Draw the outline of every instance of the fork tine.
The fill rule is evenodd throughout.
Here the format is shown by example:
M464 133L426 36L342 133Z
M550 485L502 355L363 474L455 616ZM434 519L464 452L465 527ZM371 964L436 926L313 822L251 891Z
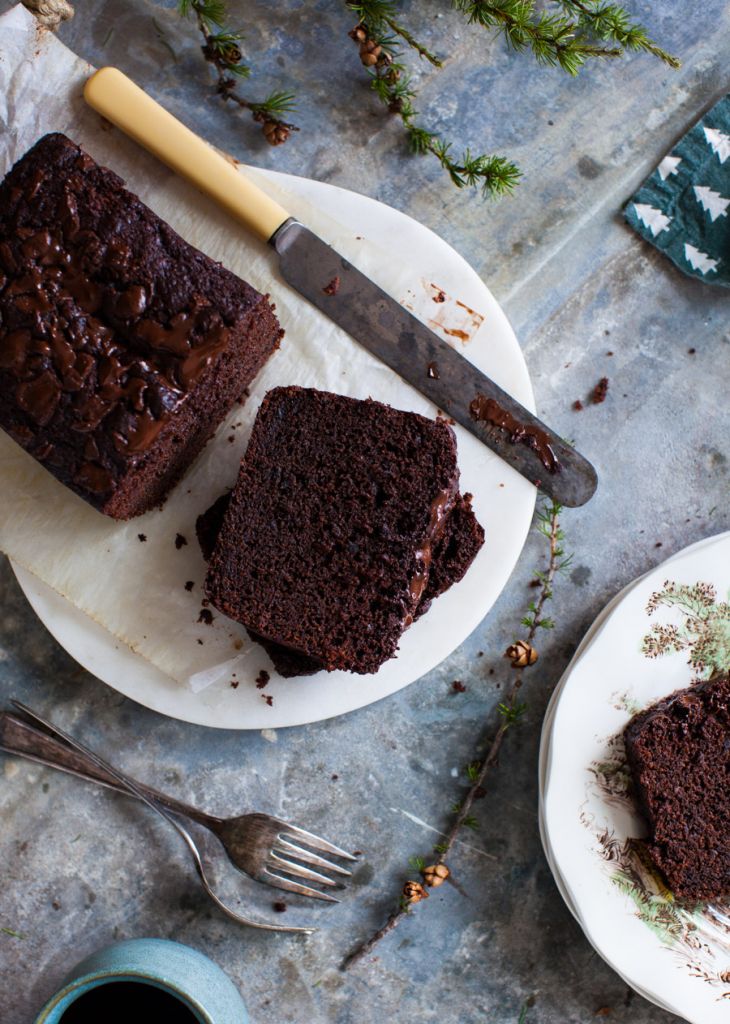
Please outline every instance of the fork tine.
M291 874L322 885L342 887L342 883L338 883L327 876L313 870L286 858L280 856L272 850L268 856L267 864L287 873Z
M294 825L286 824L280 834L280 838L298 839L302 841L313 848L347 860L356 861L356 857L344 850L313 834Z
M279 888L293 893L317 899L328 902L337 903L341 902L337 898L329 894L298 883L271 872L268 868L264 868L257 878L273 887Z
M342 875L350 877L351 872L339 865L315 854L310 851L296 845L283 838L279 838L275 844L273 849L283 853L287 853L294 857L298 860Z

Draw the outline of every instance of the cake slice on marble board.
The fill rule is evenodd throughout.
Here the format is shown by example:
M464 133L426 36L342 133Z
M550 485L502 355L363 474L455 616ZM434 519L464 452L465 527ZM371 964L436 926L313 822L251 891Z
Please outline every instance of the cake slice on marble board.
M233 494L223 497L199 520L198 534L210 564L206 584L206 595L219 610L245 625L253 638L264 645L281 675L310 674L323 668L370 673L395 654L402 631L444 590L463 576L483 542L484 534L471 509L470 497L459 495L455 435L443 421L399 411L372 400L361 401L307 388L275 388L263 400Z

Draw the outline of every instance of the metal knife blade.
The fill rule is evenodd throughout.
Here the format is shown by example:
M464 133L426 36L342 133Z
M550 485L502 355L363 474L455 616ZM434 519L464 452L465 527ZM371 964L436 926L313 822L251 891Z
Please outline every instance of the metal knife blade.
M280 269L286 281L310 302L447 414L467 429L528 480L560 504L571 507L580 506L590 499L598 485L594 466L520 404L333 249L300 223L290 218L269 240L279 255Z

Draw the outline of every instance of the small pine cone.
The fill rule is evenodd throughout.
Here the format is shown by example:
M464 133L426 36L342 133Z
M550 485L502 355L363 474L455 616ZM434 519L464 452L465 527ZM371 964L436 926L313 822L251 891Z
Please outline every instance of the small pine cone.
M357 24L348 34L356 43L363 43L368 39L366 28L361 24Z
M277 146L286 142L290 134L290 130L289 126L280 121L272 120L263 120L262 129L267 142L273 146Z
M407 881L404 886L402 894L404 902L409 905L414 904L428 898L429 894L420 882L414 881Z
M504 656L510 660L513 668L523 668L533 665L538 659L538 653L530 643L520 640L506 648Z
M382 52L382 47L370 38L360 44L360 58L363 65L367 67L372 67L377 64Z
M439 886L445 882L451 873L449 869L444 863L439 863L431 866L424 867L421 871L422 876L426 885L431 888Z
M219 56L226 65L234 67L241 63L243 57L242 52L238 46L234 44L229 44L222 47L219 51Z

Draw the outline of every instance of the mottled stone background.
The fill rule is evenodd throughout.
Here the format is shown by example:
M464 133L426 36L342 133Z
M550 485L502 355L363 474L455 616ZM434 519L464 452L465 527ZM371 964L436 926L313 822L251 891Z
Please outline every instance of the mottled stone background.
M644 54L590 68L576 80L515 55L434 0L403 5L427 42L449 58L441 74L421 66L423 121L473 148L502 151L519 161L525 177L514 199L489 204L452 188L431 158L408 158L401 132L368 94L348 32L354 19L339 2L232 3L231 23L244 23L255 74L250 91L289 87L298 93L300 134L286 146L270 150L250 121L223 107L210 88L192 25L179 21L172 4L127 0L77 3L77 18L60 31L64 41L93 63L116 63L200 132L244 161L313 177L366 193L402 209L440 233L471 261L504 306L524 347L541 414L593 458L601 476L600 492L586 508L564 514L574 568L555 593L556 631L541 639L541 659L526 683L527 719L511 736L478 813L481 824L451 858L469 899L443 887L366 962L345 976L336 968L343 953L384 919L411 853L427 852L461 786L451 775L470 758L507 677L501 656L528 599L527 584L544 550L534 535L496 608L466 643L430 675L389 700L346 717L269 736L210 731L164 719L118 695L78 668L34 618L6 563L0 568L0 683L3 695L23 698L108 752L133 773L221 813L255 805L323 830L368 853L349 900L323 915L324 928L309 941L244 931L217 914L201 893L182 847L146 810L60 775L1 757L0 925L24 937L0 933L0 1016L4 1024L27 1024L76 958L118 937L171 936L205 951L225 967L243 991L255 1021L282 1024L413 1022L516 1024L526 1001L528 1024L587 1024L595 1019L636 1024L668 1024L674 1018L636 997L593 951L558 896L540 847L537 824L537 756L542 713L550 693L588 624L617 589L673 552L728 527L728 385L730 350L729 294L684 277L622 224L619 207L680 134L729 87L730 11L725 0L690 5L673 0L629 0L629 6L685 64L676 74ZM605 374L611 379L607 402L575 414L570 407ZM457 677L468 689L459 696L450 689Z

